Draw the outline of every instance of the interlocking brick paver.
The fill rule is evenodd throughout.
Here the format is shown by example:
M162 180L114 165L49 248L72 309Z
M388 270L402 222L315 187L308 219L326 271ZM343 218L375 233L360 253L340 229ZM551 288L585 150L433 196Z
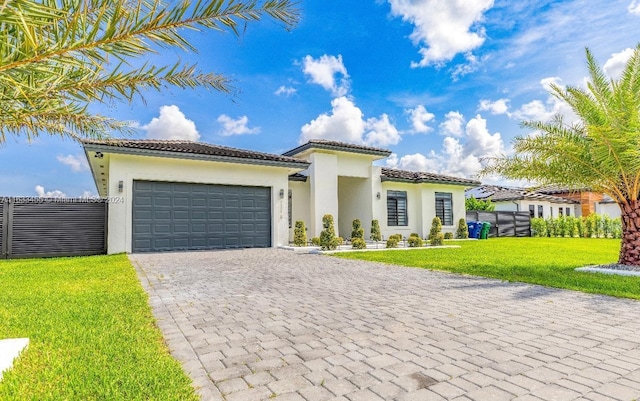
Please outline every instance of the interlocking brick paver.
M224 392L227 401L252 401L276 399L285 401L426 400L576 400L584 401L640 399L640 341L635 340L640 329L640 302L501 281L271 249L250 249L234 251L130 255L149 298L157 322L174 357L181 361L203 401L220 401Z

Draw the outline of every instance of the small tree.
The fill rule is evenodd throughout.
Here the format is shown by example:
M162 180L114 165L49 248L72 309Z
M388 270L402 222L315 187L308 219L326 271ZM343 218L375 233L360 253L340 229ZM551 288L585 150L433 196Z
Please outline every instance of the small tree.
M372 220L371 229L371 233L370 237L372 241L381 241L382 238L380 229L379 222L377 219L373 219L375 220Z
M434 217L431 228L430 233L428 238L430 242L430 245L435 246L444 245L444 236L441 231L442 227L441 221L439 217Z
M468 211L472 210L489 211L495 211L495 205L489 199L485 200L479 200L472 196L465 199L465 209Z
M323 250L335 250L341 241L336 237L334 225L334 220L332 214L327 214L323 216L323 229L320 234L320 245Z
M458 226L456 232L456 238L461 239L468 239L469 236L468 227L464 218L460 218L462 219L459 219Z
M305 246L307 242L306 228L304 222L302 221L296 221L295 225L294 234L294 239L293 241L295 246Z
M364 230L362 227L361 222L359 219L355 219L352 223L352 227L351 238L352 240L356 238L364 239Z

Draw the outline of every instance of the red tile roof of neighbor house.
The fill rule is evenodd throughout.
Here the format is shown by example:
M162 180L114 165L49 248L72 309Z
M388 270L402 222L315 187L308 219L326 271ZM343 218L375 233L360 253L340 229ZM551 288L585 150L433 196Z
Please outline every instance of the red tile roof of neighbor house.
M411 182L414 183L438 183L458 185L473 186L479 185L481 183L475 180L457 177L447 176L425 172L401 170L388 168L382 168L381 176L383 181Z
M149 154L161 153L179 155L196 155L214 158L252 161L259 161L280 164L287 164L296 165L303 168L310 164L306 161L291 157L222 146L183 140L141 140L112 139L108 140L82 140L84 148L101 149L105 151L115 151L119 150L123 153L136 153L136 151Z
M373 155L386 157L391 155L391 151L386 149L354 144L335 141L316 139L311 139L306 143L284 153L287 156L293 156L309 149L322 149L340 151Z

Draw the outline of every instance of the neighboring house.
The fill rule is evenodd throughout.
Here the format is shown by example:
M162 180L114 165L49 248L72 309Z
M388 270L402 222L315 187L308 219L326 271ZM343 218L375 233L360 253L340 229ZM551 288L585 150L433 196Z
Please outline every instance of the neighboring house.
M293 234L292 223L300 219L308 226L308 237L319 236L324 214L333 214L337 234L346 238L350 236L352 220L361 219L367 238L372 219L378 219L384 237L397 232L407 237L412 231L424 236L428 234L433 217L438 216L443 220L443 231L454 232L458 219L465 217L464 189L480 184L473 180L377 167L372 162L388 157L392 152L382 149L329 141L313 140L282 155L277 155L186 141L129 140L96 141L87 139L83 144L100 196L109 198L108 229L108 253L277 246L288 244Z
M497 211L528 211L531 217L540 217L545 218L549 217L570 216L580 216L580 206L578 201L557 196L549 195L523 188L519 188L491 185L483 185L467 190L466 193L467 198L473 196L477 199L482 200L491 200Z
M578 201L580 203L581 215L586 217L593 213L595 213L612 217L620 217L620 210L618 205L609 197L600 193L594 192L587 188L572 190L562 187L550 186L552 187L544 187L535 189L537 192L550 195L557 196Z
M604 195L602 200L596 203L595 208L595 213L602 215L606 215L612 218L617 218L621 216L621 211L618 205L613 199L608 196Z

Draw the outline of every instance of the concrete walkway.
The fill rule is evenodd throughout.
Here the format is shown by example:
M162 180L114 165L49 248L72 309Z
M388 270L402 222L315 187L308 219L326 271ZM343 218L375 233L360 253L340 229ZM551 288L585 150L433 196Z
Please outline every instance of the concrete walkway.
M271 249L131 255L171 351L192 378L204 400L250 401L267 400L294 401L461 400L640 400L640 302L450 274Z

